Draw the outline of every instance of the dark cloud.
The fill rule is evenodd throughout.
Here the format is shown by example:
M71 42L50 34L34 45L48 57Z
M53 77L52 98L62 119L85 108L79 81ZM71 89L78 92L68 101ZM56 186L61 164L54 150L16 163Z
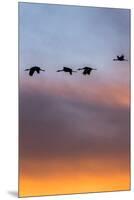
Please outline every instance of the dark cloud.
M91 101L92 102L84 102L49 94L47 92L41 93L23 89L20 93L20 159L44 159L56 158L63 159L67 158L88 157L100 156L102 158L112 156L118 157L120 159L123 155L125 158L129 158L129 108L125 107L118 107L110 106Z

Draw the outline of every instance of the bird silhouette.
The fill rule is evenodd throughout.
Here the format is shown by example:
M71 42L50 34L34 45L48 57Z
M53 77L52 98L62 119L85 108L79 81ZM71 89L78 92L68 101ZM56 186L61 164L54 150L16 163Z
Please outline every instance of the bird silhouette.
M118 56L118 54L116 59L113 59L113 61L128 61L128 60L124 58L126 57L122 54L121 56Z
M71 68L65 67L64 66L62 70L57 70L57 72L63 72L61 71L67 72L71 73L69 74L72 75L72 72L76 72L77 71L73 71Z
M90 67L83 67L85 68L80 68L77 70L83 70L83 75L90 75L92 70L98 70Z
M33 75L36 71L39 75L40 71L46 71L37 66L34 66L30 68L29 69L25 69L25 71L29 71L29 76L33 76Z

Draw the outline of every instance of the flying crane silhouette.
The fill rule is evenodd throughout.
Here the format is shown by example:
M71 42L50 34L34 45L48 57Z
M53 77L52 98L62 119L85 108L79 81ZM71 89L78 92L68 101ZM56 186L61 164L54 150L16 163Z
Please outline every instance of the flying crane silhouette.
M29 71L29 76L33 76L33 75L36 71L39 75L40 71L46 71L37 66L34 66L30 68L29 69L25 69L25 71Z
M126 57L122 54L121 56L118 56L118 54L116 59L113 59L113 61L128 61L128 60L124 58Z
M71 68L65 67L64 66L62 70L57 70L57 72L63 72L61 71L67 72L71 73L69 74L72 75L72 72L76 72L77 71L73 71Z
M83 75L90 75L92 70L98 70L90 67L83 67L85 68L80 68L77 70L83 70Z

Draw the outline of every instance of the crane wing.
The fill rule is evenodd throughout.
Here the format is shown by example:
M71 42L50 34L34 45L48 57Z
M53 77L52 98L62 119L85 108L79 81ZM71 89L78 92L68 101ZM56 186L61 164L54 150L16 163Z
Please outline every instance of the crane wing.
M34 74L34 70L30 70L29 73L30 77L31 76Z

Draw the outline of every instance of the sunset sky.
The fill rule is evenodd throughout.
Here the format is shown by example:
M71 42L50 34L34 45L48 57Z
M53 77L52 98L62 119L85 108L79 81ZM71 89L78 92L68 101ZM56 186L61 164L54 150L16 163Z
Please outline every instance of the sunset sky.
M19 95L19 124L20 128L19 133L19 194L21 196L30 196L64 194L120 190L130 190L130 184L129 147L130 139L129 131L130 99L129 87L130 63L130 11L126 9L114 9L56 5L24 3L19 3L19 61L20 77L19 86L20 90ZM98 69L92 72L90 76L83 76L81 70L71 76L67 73L62 72L58 73L56 71L64 66L70 67L75 70L87 65ZM25 69L34 65L36 65L46 70L40 74L35 74L31 78ZM114 62L113 58L123 53L129 61L119 62Z

